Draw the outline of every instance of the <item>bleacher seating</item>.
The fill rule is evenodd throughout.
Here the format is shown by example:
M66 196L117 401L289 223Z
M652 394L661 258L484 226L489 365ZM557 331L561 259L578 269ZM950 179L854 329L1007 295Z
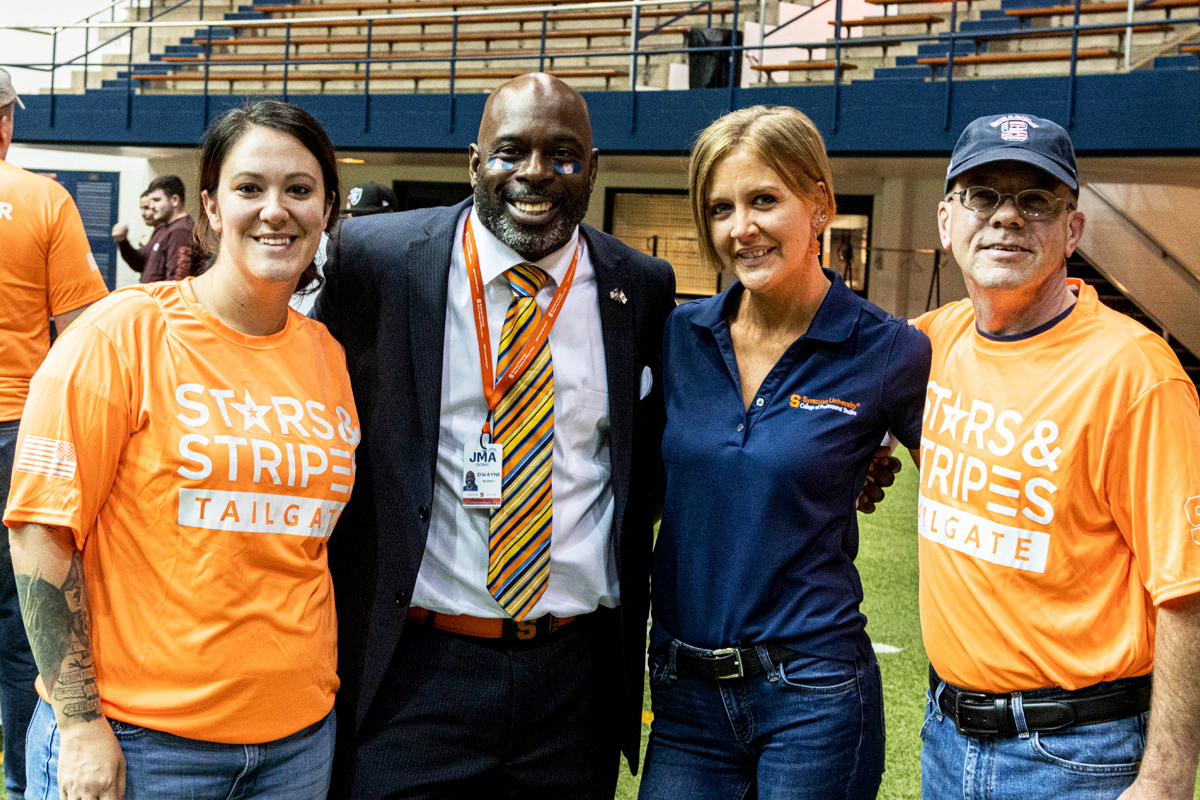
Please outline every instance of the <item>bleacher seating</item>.
M534 0L339 0L256 0L226 15L220 25L199 29L157 49L131 69L109 69L104 88L134 87L146 92L259 91L287 82L289 92L364 92L368 73L372 92L446 92L452 79L458 91L482 91L511 75L543 67L583 89L627 88L630 70L633 12L627 8L578 8L579 0L537 0L550 8L543 13L526 10ZM836 74L853 73L853 80L939 80L949 62L950 24L946 0L864 0L882 13L840 20L840 61L833 60L832 35L824 52L817 42L802 44L810 57L784 64L747 62L750 71L767 74L766 84L792 81L831 82ZM954 33L956 78L1067 74L1073 54L1061 41L1071 37L1075 7L1060 0L969 0L959 4ZM681 41L691 27L729 25L735 4L713 0L705 4L639 8L637 81L641 87L667 88L670 65L686 62ZM1117 71L1125 53L1127 4L1119 2L1087 2L1080 5L1081 22L1095 27L1079 30L1075 57L1078 72ZM1200 45L1184 45L1174 52L1161 52L1178 26L1170 18L1171 9L1196 7L1198 0L1155 0L1138 7L1132 29L1135 44L1156 69L1200 68ZM752 4L742 3L740 19L758 16ZM453 12L483 12L456 18ZM553 9L570 1L572 9Z

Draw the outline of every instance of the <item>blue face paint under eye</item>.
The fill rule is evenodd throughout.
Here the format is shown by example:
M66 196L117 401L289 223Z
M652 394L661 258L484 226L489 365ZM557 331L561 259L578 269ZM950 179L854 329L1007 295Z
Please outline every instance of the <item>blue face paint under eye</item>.
M488 169L498 171L508 171L513 169L515 165L515 162L507 161L498 156L493 156L487 160L486 164Z
M583 168L582 162L578 160L566 161L559 161L555 160L553 164L554 171L563 175L575 175L581 173Z

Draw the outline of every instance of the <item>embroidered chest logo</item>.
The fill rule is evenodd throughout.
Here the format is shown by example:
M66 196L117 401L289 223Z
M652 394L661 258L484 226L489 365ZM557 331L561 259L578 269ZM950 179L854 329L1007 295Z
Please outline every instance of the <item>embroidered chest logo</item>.
M829 397L821 399L811 398L806 395L794 394L790 397L789 403L790 407L809 411L826 410L834 410L850 416L857 416L858 410L862 404L848 401L833 397Z

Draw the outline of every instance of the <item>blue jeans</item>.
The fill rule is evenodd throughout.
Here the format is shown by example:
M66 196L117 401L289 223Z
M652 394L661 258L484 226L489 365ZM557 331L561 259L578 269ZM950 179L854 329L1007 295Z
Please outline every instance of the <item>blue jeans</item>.
M335 736L335 719L333 710L324 719L292 735L268 743L249 745L216 743L179 737L115 720L108 720L126 759L126 800L325 800L328 791ZM29 729L27 750L28 800L58 800L59 792L57 781L59 734L52 708L40 700Z
M758 655L769 671L732 680L711 680L677 673L674 660L676 649L689 647L674 640L653 654L650 670L654 718L638 800L730 800L748 798L763 800L869 800L876 797L884 768L884 727L879 666L873 658L852 663L804 656L773 665L762 647Z
M958 733L953 721L939 712L928 692L925 719L920 735L922 742L921 768L923 800L1025 800L1034 796L1059 800L1111 800L1119 796L1136 778L1146 741L1148 713L1114 721L1080 726L1054 732L1028 732L1026 736L977 738Z
M0 526L0 722L5 736L3 740L5 785L9 800L23 800L25 788L25 734L38 699L34 686L37 670L27 639L20 610L6 529ZM19 420L0 421L0 510L6 505L10 484Z

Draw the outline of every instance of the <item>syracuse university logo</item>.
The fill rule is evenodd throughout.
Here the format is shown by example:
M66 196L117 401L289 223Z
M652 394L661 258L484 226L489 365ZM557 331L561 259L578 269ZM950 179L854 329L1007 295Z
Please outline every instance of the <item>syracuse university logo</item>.
M1200 495L1189 498L1185 503L1185 509L1189 522L1192 526L1191 532L1191 538L1195 543L1200 544Z
M992 128L999 127L1001 138L1007 141L1023 142L1028 140L1030 127L1036 128L1040 127L1027 116L1019 115L1008 115L998 119L991 123Z
M850 416L856 416L862 403L849 402L833 397L818 399L799 394L792 394L789 400L789 407L807 410L835 410Z

